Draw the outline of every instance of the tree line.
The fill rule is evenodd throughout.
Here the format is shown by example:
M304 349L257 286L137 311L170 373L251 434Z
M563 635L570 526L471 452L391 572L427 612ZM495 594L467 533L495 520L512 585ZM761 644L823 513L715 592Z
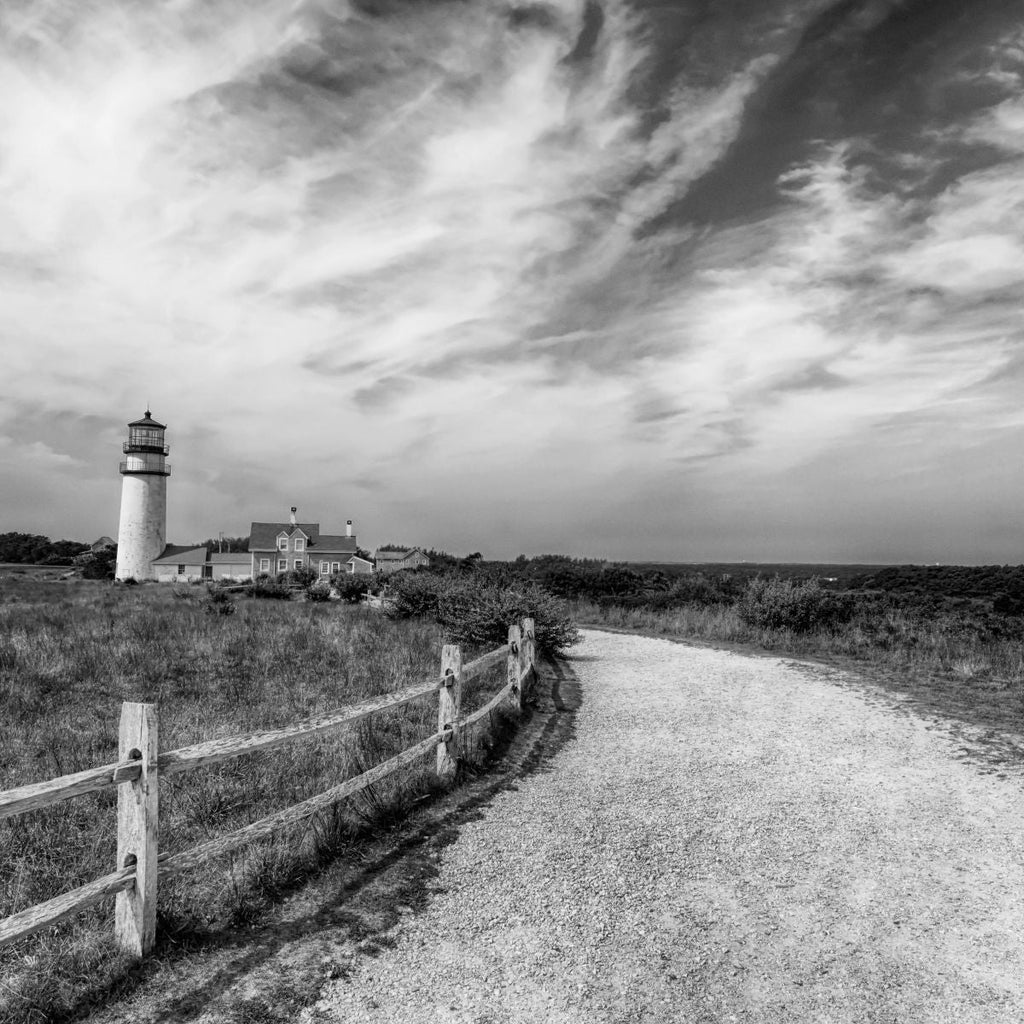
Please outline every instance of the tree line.
M90 544L62 539L54 542L45 536L20 532L7 532L0 535L0 562L39 565L71 565L74 557L90 549Z

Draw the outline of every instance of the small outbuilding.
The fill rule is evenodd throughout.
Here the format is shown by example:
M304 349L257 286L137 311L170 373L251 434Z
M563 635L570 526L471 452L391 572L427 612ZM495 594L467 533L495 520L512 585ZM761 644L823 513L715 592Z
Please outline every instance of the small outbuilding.
M240 581L252 578L252 558L249 552L218 552L210 554L208 561L210 568L210 578L217 580L223 579Z
M431 559L419 548L401 550L378 550L375 555L375 565L377 570L386 573L390 573L406 569L429 567Z
M194 580L212 579L212 568L208 566L206 547L192 548L167 544L159 558L153 560L151 564L153 574L159 582L190 582Z

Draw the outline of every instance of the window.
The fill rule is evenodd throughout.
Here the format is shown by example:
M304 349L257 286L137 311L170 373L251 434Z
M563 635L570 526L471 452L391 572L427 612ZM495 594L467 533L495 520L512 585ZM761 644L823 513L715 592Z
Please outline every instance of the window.
M187 567L183 564L177 564L177 575L184 575Z
M320 561L319 566L319 571L321 575L328 575L330 571L330 566L329 562L325 561Z
M286 536L280 536L277 542L279 550L284 551L288 551L288 540Z
M287 559L278 559L277 564L277 572L283 572L287 571Z
M260 558L259 570L262 572L269 572L270 568L270 558Z
M296 537L294 541L294 549L296 552L300 552L304 551L305 538L301 537Z
M336 573L340 571L341 567L341 562L332 562L332 572Z
M293 566L295 570L302 568L303 564L303 559L294 559Z

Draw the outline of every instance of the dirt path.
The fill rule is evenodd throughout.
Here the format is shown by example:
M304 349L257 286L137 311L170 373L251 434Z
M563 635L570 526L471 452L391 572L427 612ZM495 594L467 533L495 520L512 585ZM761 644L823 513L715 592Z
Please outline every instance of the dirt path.
M307 962L320 995L299 1012L261 1019L346 1022L484 1024L619 1022L1015 1022L1024 1020L1024 791L1019 776L984 774L943 730L847 684L834 672L657 640L588 631L572 662L583 695L572 734L547 762L513 774L458 822L437 850L417 901L408 892L392 894L391 917L369 943L357 943L330 914L296 929L262 970ZM135 1006L109 1019L241 1020L253 1014L229 1010L256 983L234 975L204 1008L178 1001L178 1014Z

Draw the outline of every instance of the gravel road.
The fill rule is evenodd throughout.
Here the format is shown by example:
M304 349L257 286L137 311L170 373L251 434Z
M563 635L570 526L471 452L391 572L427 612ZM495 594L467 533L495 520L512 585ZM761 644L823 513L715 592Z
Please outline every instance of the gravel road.
M421 910L394 923L373 956L361 956L300 1013L301 1021L480 1024L618 1022L1015 1022L1024 1020L1024 792L1020 774L994 774L964 758L948 732L822 669L638 637L587 631L571 663L583 692L573 737L542 767L493 795L440 854L434 894Z

